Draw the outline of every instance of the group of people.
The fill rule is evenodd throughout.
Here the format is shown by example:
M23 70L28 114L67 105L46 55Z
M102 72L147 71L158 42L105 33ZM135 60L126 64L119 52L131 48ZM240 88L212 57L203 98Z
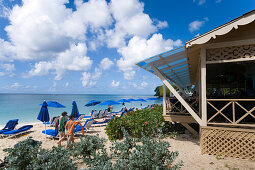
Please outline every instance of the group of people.
M72 129L73 124L75 123L74 119L75 119L73 115L67 116L67 112L63 112L60 117L56 118L57 120L55 125L55 129L57 129L59 133L59 138L58 145L61 146L61 143L67 136L68 142L72 142L74 145L74 131Z

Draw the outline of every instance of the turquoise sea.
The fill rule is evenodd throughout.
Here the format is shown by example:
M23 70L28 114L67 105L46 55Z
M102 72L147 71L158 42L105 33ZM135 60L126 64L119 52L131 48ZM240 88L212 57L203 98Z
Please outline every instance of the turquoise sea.
M141 98L146 99L154 96L148 95L117 95L95 94L0 94L0 128L4 126L8 120L13 119L19 119L19 124L33 123L40 122L37 119L41 106L40 105L44 100L49 101L56 101L66 106L66 108L54 108L50 107L48 108L50 116L51 117L60 115L64 110L70 115L72 108L72 101L76 100L80 114L84 114L88 115L91 110L94 109L98 110L105 109L109 106L104 106L98 105L90 107L86 107L84 106L88 101L93 100L105 101L108 100L116 100L133 98L136 99ZM136 102L126 103L126 107L128 108L132 106L139 108L147 106L149 104L157 103L161 104L161 101L150 101L146 102ZM119 111L122 107L122 105L113 105L114 111Z

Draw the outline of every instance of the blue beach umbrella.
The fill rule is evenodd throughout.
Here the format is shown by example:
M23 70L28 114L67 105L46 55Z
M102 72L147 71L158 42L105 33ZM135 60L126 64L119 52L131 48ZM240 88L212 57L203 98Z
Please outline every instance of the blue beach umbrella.
M43 122L45 122L45 136L46 134L46 122L48 122L50 120L49 115L48 109L47 106L48 106L45 100L42 104L42 106L38 116L37 119Z
M118 100L118 102L131 102L129 100L125 99L120 99L122 100Z
M127 100L130 102L135 101L137 100L131 98Z
M102 102L100 101L92 100L90 101L86 104L85 105L86 107L93 106L97 105L98 104Z
M158 100L158 98L147 98L149 99L145 99L148 100Z
M79 113L77 105L75 101L73 101L72 105L72 109L71 116L72 114L75 118L79 117Z
M48 101L47 103L48 107L62 108L65 108L65 106L55 101ZM40 104L40 105L44 105L42 104L44 103Z
M122 104L120 103L112 100L108 100L104 102L99 104L100 105L113 105Z
M148 102L147 101L141 98L137 99L135 100L137 101L144 102Z

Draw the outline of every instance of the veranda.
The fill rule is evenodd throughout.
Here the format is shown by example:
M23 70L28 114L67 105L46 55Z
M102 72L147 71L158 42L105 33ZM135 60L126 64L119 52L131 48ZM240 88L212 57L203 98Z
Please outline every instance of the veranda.
M163 115L166 121L181 123L184 126L195 135L199 134L202 154L215 154L240 158L255 160L255 20L255 9L235 19L212 30L191 40L186 42L185 46L180 48L163 53L147 59L136 64L154 74L162 80L163 84ZM185 89L189 86L193 86L195 90L192 96L188 96ZM166 86L175 97L166 98ZM199 125L199 130L196 129L194 124ZM178 91L172 86L178 86Z

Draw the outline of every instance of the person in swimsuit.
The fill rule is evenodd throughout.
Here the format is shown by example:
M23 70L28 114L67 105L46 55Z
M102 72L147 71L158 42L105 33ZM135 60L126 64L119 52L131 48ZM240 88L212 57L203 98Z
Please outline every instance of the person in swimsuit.
M58 143L59 146L61 146L61 142L65 139L66 135L65 137L65 127L67 120L67 112L63 112L59 118L59 123L58 130L60 135Z
M74 118L73 114L72 116L71 114L69 117L71 119L67 122L65 127L67 131L68 141L68 142L72 142L74 145L74 130L70 131L72 130L70 130L74 123L75 123Z

